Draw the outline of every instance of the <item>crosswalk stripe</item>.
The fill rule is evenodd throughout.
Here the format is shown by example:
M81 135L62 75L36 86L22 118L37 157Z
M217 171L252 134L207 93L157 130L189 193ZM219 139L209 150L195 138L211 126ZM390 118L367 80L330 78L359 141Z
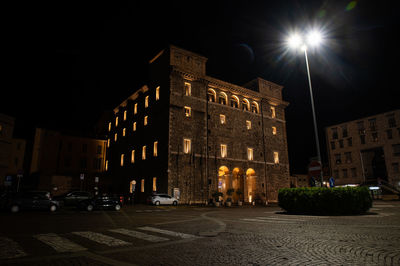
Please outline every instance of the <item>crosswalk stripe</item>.
M73 242L68 239L61 237L56 234L52 233L47 233L49 234L42 234L34 235L35 238L48 245L54 249L58 252L74 252L87 250L87 249Z
M27 255L20 247L16 242L8 238L4 237L0 237L0 259L9 259L22 257L27 256Z
M78 235L82 237L86 238L95 242L109 246L119 246L130 245L131 243L109 236L99 233L88 231L83 231L79 232L72 232L72 234Z
M168 238L151 235L150 235L140 232L132 230L129 230L121 228L119 229L110 229L109 231L118 233L129 236L145 240L152 242L159 242L166 241L170 240Z
M187 238L192 238L197 237L194 235L177 232L161 229L156 228L152 227L140 227L137 229L159 233L167 235L174 236L186 239Z

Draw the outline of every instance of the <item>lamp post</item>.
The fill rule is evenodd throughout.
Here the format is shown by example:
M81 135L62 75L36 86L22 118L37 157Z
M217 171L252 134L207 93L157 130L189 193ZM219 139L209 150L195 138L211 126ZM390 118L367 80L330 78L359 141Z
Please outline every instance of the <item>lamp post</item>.
M314 100L313 96L312 85L309 66L307 51L308 46L306 45L314 46L314 47L320 44L322 38L320 33L316 31L312 31L307 35L305 39L299 35L295 34L289 37L288 42L289 47L296 49L297 48L301 48L304 52L305 59L310 93L312 111L313 115L314 130L317 152L318 160L321 166L320 178L321 188L323 185L323 178L322 163L320 149L318 132L316 116L314 104Z

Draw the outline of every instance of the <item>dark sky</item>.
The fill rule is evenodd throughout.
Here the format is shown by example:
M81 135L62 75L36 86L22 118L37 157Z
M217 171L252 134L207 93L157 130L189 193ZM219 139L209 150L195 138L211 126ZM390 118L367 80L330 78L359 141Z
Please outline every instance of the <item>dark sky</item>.
M309 157L316 155L310 99L304 58L302 54L286 50L285 37L293 30L304 30L312 26L322 28L325 37L323 46L316 50L309 50L309 60L321 143L325 146L323 128L333 124L399 108L400 89L396 82L399 66L398 29L394 1L308 1L132 1L128 3L111 2L91 3L55 1L51 4L17 4L2 7L5 19L2 42L6 44L3 48L5 80L2 91L0 112L17 117L15 135L24 136L33 126L84 131L90 131L102 112L116 106L146 81L147 61L170 43L208 57L207 75L240 85L259 76L284 86L284 99L291 103L286 112L291 172L305 172Z

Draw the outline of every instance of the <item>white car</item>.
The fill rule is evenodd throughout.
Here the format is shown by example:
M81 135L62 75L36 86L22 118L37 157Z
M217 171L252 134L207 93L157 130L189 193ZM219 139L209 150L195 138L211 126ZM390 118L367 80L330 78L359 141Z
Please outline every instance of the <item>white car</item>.
M174 197L170 196L167 194L153 194L149 199L149 203L157 206L160 205L171 205L171 204L175 206L178 204L178 199L177 199Z

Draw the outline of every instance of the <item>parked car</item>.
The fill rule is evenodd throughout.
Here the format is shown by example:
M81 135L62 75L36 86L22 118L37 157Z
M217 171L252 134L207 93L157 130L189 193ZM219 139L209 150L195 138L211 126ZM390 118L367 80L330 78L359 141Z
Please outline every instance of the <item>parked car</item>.
M171 205L171 204L175 206L178 204L178 199L167 194L154 194L148 198L148 203L151 204L158 206L159 205Z
M110 209L118 211L120 210L122 205L119 197L118 197L111 195L106 195L102 194L104 195L94 197L86 200L80 201L77 205L79 209L83 209L88 211L92 211L96 209Z
M7 194L2 197L1 204L3 208L7 209L14 213L18 212L21 210L48 210L52 212L56 211L59 207L59 202L52 199L50 192L46 191L30 191L26 192Z
M77 204L81 201L89 199L93 197L92 193L85 191L74 191L63 195L54 197L54 199L58 200L60 203L60 205L69 206L77 206Z

